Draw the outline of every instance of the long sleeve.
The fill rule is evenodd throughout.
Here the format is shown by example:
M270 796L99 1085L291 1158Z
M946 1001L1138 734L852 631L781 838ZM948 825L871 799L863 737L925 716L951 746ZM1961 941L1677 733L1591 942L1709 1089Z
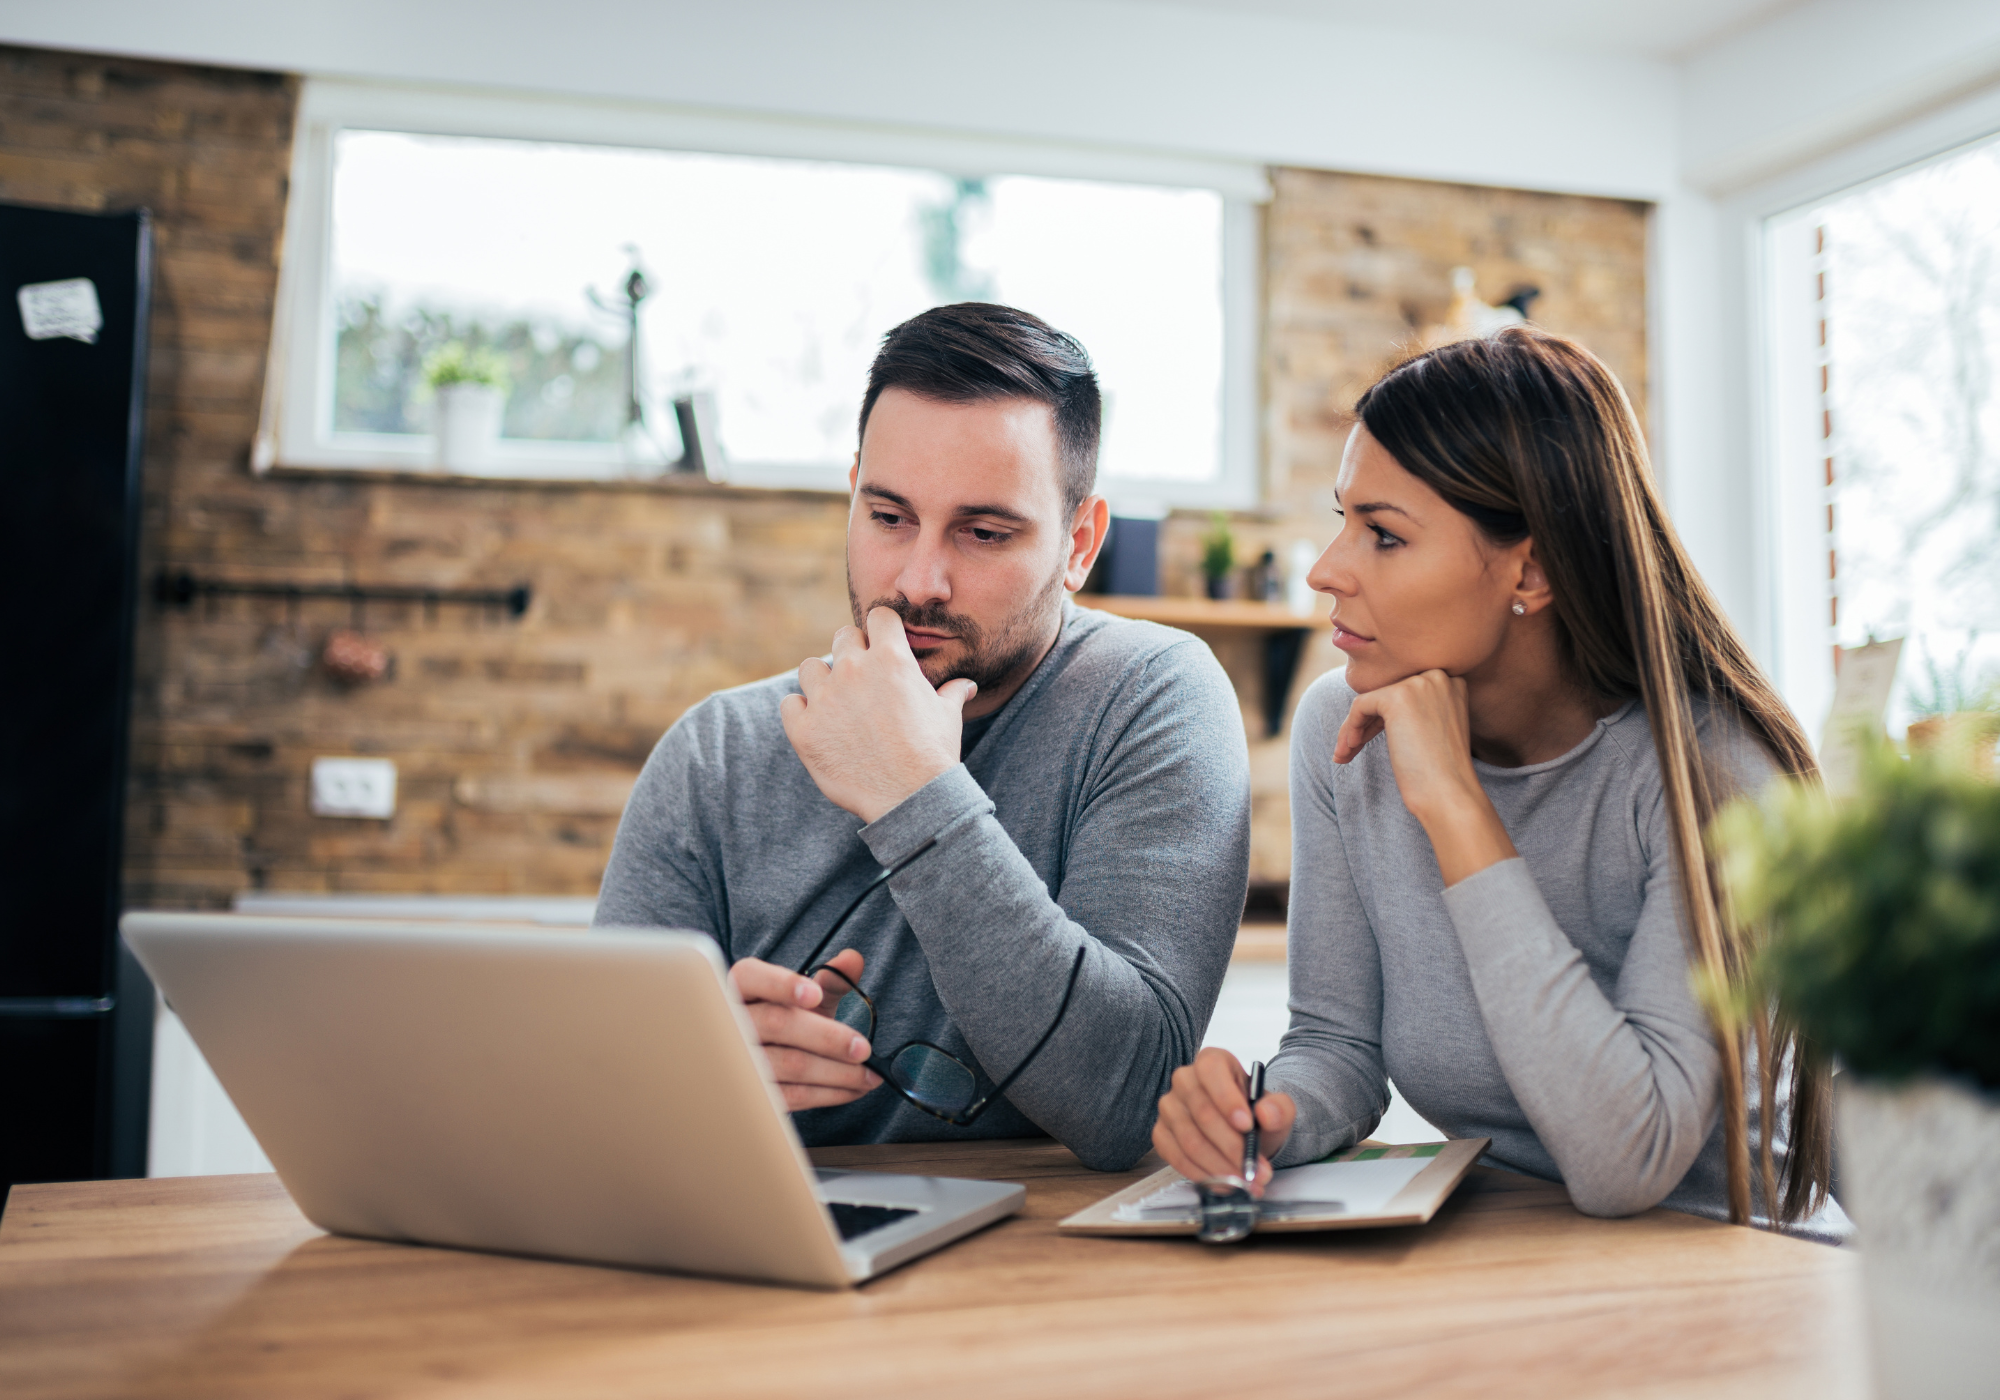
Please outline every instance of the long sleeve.
M1046 883L996 816L994 804L964 765L953 768L861 832L871 851L885 867L933 845L890 883L894 898L922 946L936 992L988 1074L998 1080L1014 1069L1053 1020L1078 947L1086 954L1071 1005L1052 1039L1007 1095L1014 1106L1096 1169L1123 1169L1147 1150L1158 1098L1200 1045L1233 945L1247 882L1248 770L1239 712L1225 675L1201 645L1190 638L1155 657L1096 735L1070 812L1057 814L1069 833L1059 869Z
M1386 1073L1417 1112L1451 1138L1489 1138L1492 1162L1565 1184L1576 1207L1593 1215L1625 1215L1659 1205L1727 1217L1719 1051L1709 1019L1695 997L1661 779L1645 710L1634 701L1617 706L1564 755L1520 767L1474 766L1519 854L1446 888L1428 836L1402 800L1385 737L1377 735L1344 767L1331 763L1333 740L1355 697L1341 675L1325 676L1300 701L1293 755L1292 1027L1272 1074L1300 1103L1299 1125L1279 1161L1306 1161L1373 1128ZM1735 721L1702 711L1697 716L1704 759L1723 791L1754 792L1776 772L1769 755Z
M1383 992L1379 950L1350 868L1336 805L1330 756L1333 736L1325 730L1323 706L1300 704L1289 754L1293 848L1288 940L1290 1023L1277 1057L1267 1068L1267 1084L1294 1097L1299 1118L1274 1164L1282 1166L1311 1161L1365 1137L1375 1127L1389 1103L1381 1040Z
M673 928L707 933L728 948L725 912L715 890L716 873L703 855L704 814L698 797L709 787L704 781L705 760L691 722L671 727L652 752L623 814L602 881L593 922L596 926Z
M1681 1182L1709 1139L1717 1120L1720 1061L1712 1030L1690 987L1689 967L1662 808L1655 806L1649 825L1650 862L1642 911L1611 995L1605 994L1552 914L1526 862L1517 858L1489 867L1446 889L1444 899L1464 953L1486 1032L1507 1083L1560 1172L1575 1205L1588 1215L1628 1215L1656 1205Z

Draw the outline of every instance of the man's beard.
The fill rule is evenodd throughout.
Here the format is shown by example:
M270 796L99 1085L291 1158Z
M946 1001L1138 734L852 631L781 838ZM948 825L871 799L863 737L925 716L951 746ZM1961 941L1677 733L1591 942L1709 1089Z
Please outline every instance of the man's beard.
M948 662L935 655L918 659L926 680L935 687L961 677L974 681L982 695L1017 680L1038 663L1050 640L1048 620L1059 609L1064 571L1060 566L1047 583L989 633L970 618L950 612L940 604L915 605L900 594L879 597L864 607L855 593L850 569L847 588L855 626L865 632L866 613L879 606L895 611L907 627L950 635L961 643L960 655Z

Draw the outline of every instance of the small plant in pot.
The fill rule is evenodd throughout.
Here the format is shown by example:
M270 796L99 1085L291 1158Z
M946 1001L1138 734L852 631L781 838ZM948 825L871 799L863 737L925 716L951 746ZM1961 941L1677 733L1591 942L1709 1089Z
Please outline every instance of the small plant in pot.
M1206 592L1209 599L1221 600L1230 597L1231 571L1234 565L1234 543L1226 515L1218 511L1211 514L1209 531L1203 538L1201 569L1206 582Z
M503 361L490 350L469 348L464 342L453 341L433 352L424 363L424 381L435 396L435 423L439 468L446 471L480 470L492 465L500 435L507 383Z
M1982 728L1989 734L2000 727L1992 722L2000 715L2000 681L1990 676L1981 681L1968 678L1969 647L1950 668L1940 667L1934 658L1926 658L1924 679L1909 687L1908 698L1914 716L1908 727L1908 743L1913 750L1937 745L1962 746L1972 735L1971 754L1974 769L1986 777L1994 776L1994 749L1990 738L1982 745L1975 740Z
M1991 727L1969 722L1949 741L1904 757L1881 739L1868 745L1855 793L1835 803L1811 785L1774 784L1760 799L1738 801L1718 816L1710 836L1736 917L1763 931L1763 943L1733 995L1739 1007L1772 999L1813 1049L1837 1060L1838 1196L1858 1225L1878 1393L1888 1397L1992 1394L1994 1320L2000 1317L2000 788L1973 772L1970 755Z

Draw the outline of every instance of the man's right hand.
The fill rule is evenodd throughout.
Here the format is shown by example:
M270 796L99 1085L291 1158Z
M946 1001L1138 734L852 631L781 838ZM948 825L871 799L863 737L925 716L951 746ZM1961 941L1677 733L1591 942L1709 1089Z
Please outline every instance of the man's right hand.
M868 1041L832 1016L838 1000L818 981L758 959L744 959L731 966L730 977L751 1018L790 1111L848 1104L880 1085L881 1079L862 1064L872 1052ZM849 948L828 962L857 986L865 963L861 953Z

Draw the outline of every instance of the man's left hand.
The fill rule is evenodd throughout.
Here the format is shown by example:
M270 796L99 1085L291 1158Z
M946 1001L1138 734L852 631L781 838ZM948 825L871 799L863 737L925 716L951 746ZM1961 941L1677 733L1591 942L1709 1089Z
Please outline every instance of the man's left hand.
M870 824L959 762L963 706L977 692L975 682L960 678L933 689L909 647L900 616L880 606L867 614L866 631L846 626L836 633L830 661L809 657L798 670L801 695L787 696L779 711L788 738L823 795Z

